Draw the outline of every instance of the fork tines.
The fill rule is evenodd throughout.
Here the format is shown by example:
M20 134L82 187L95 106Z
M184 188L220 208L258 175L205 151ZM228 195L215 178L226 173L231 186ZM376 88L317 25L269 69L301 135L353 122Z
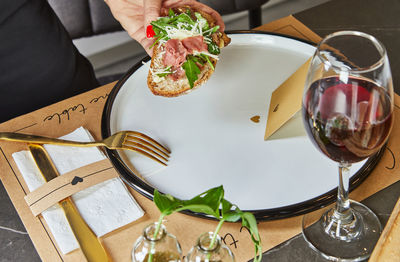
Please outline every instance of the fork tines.
M168 162L170 151L165 147L152 138L142 133L133 131L128 131L124 141L124 146L129 148L150 158L162 164L163 165L167 166L166 162Z

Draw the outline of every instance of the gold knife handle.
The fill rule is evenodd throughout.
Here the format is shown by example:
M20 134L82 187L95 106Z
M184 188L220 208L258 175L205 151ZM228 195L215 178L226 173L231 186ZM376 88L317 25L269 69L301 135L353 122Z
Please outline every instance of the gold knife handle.
M108 256L105 249L101 244L100 241L92 231L80 215L75 206L70 198L67 198L59 202L65 214L73 232L79 243L83 253L89 262L94 262L111 261Z
M8 132L0 132L0 140L9 141L22 142L40 144L51 144L69 146L83 147L96 146L104 146L104 144L100 142L85 142L73 141L55 138L46 137L42 136L25 134Z
M89 262L96 262L111 261L100 241L81 216L70 197L69 197L59 202L59 203L64 212L66 217L83 253L88 261ZM55 178L59 175L57 170L43 146L35 144L29 144L28 146L33 158L45 181L47 182Z

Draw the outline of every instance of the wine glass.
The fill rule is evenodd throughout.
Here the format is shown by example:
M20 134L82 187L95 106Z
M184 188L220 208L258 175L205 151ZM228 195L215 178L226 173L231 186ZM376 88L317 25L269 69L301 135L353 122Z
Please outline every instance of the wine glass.
M379 219L369 208L362 204L349 199L349 181L351 164L361 161L375 154L385 144L392 128L393 116L393 89L391 71L385 48L376 38L365 33L353 31L341 31L329 35L320 42L312 58L305 85L302 109L303 120L308 136L319 151L338 164L339 168L339 181L337 199L335 207L327 211L320 217L310 214L303 217L302 229L304 238L312 248L328 259L338 261L360 261L369 257L380 235L382 229Z

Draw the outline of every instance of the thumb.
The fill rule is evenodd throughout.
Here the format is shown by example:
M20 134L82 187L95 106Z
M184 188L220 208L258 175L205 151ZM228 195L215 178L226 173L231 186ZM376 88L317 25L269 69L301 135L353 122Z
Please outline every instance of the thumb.
M145 28L153 21L157 19L160 15L161 5L162 0L143 0L144 6L144 24Z

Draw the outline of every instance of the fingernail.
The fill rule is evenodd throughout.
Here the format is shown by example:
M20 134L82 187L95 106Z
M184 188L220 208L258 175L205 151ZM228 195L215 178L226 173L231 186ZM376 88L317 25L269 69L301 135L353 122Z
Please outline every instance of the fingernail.
M153 38L155 35L155 33L153 29L152 25L148 25L146 28L146 37L149 38Z

